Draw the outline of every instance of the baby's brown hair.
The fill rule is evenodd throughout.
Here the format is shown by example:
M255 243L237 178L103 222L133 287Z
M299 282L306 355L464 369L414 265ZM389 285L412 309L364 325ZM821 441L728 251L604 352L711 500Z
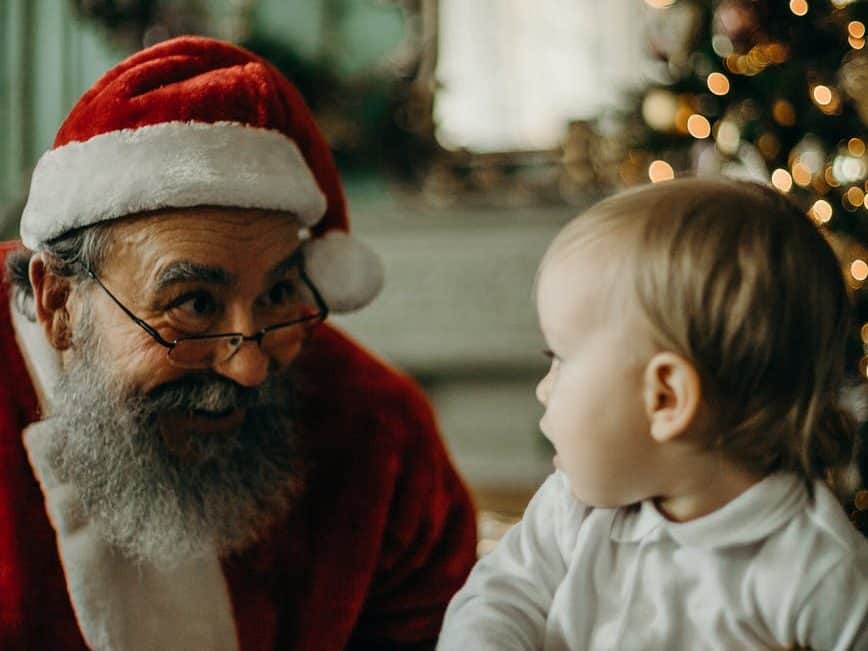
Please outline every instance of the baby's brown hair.
M854 437L852 424L839 407L849 315L849 300L842 270L831 247L812 221L792 202L768 186L743 181L689 178L632 189L600 202L569 224L555 239L545 259L580 242L601 238L612 243L613 262L619 277L631 277L638 307L650 326L655 347L677 353L693 364L701 379L704 397L712 415L712 426L698 434L703 445L718 449L744 468L763 474L777 470L794 470L808 478L825 477L851 461Z

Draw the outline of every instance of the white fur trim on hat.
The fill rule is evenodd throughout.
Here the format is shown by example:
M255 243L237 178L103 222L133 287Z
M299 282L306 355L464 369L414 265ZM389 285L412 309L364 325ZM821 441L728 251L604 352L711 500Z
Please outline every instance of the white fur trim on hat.
M304 227L316 224L325 212L326 200L296 144L280 132L231 122L210 123L173 121L159 124L104 133L83 142L72 142L47 152L40 159L33 174L29 196L22 216L21 235L24 245L37 251L45 242L70 230L126 215L163 208L208 205L279 210L293 213Z
M330 310L339 313L349 312L360 309L372 301L382 288L384 272L380 258L366 245L343 230L331 230L321 236L308 240L304 246L305 270L324 299Z

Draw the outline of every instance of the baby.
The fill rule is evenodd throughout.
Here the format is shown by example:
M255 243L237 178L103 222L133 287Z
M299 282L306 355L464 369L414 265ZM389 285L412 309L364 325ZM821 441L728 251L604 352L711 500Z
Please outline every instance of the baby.
M868 543L851 525L825 480L852 458L853 432L838 403L848 322L848 297L841 269L829 245L807 217L776 191L750 182L686 179L631 190L599 203L565 227L544 256L537 280L537 308L552 367L536 389L545 411L540 428L556 449L555 470L534 496L521 520L477 566L448 608L438 648L442 650L578 649L661 650L793 648L868 651Z

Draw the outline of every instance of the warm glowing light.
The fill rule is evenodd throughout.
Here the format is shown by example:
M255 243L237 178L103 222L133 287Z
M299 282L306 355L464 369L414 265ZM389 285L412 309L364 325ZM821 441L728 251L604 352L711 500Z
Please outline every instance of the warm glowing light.
M676 96L670 92L657 89L649 92L644 99L642 105L642 116L652 129L659 131L668 131L673 128L675 120L675 115L678 109L678 102Z
M708 120L704 116L697 114L692 114L687 121L687 130L692 136L698 139L703 139L708 137L711 132L711 126Z
M827 166L824 173L824 179L827 185L831 187L838 187L840 184L834 173L834 168L831 166Z
M674 4L675 0L645 0L646 4L655 9L665 9L669 7Z
M866 193L863 200L863 204L866 209L868 209L868 193Z
M865 46L865 38L855 38L851 36L847 38L851 47L856 50L862 50Z
M855 137L848 140L848 150L851 155L856 157L860 157L864 155L866 150L866 144L860 139Z
M813 204L809 210L809 213L816 222L820 224L824 224L830 221L833 214L833 210L831 205L827 200L820 199Z
M674 121L675 130L681 133L689 133L688 128L688 120L693 114L693 109L687 101L682 100L675 114Z
M707 85L710 91L715 95L722 96L728 93L730 89L730 83L728 79L724 74L717 72L710 73L707 78Z
M829 105L832 101L833 97L833 93L829 87L824 85L818 85L813 88L812 95L814 100L818 105L823 106Z
M861 282L868 278L868 263L860 259L855 259L850 266L850 272L852 277L856 280Z
M813 176L809 167L804 162L796 162L792 167L792 178L795 182L797 184L803 187L810 185Z
M806 0L791 0L789 5L791 10L795 15L799 16L803 16L807 13L809 8Z
M740 142L740 133L738 127L733 122L725 121L721 121L717 129L716 140L718 146L721 151L727 154L735 154L738 149Z
M862 340L864 343L868 344L868 323L864 323L860 331Z
M832 0L832 4L837 8L842 8L856 1L857 0Z
M767 49L768 55L772 62L777 63L782 63L787 60L789 54L788 49L783 43L774 42L767 45Z
M868 377L868 356L863 356L859 362L859 371L862 376Z
M771 182L776 188L785 193L791 190L793 183L792 178L788 172L782 168L778 168L773 171L771 175Z
M858 207L862 205L866 195L864 191L857 186L853 186L848 189L845 195L846 198L853 207Z
M649 165L648 174L651 181L655 183L674 179L675 174L673 168L666 162L662 160L655 160Z
M864 38L866 32L866 28L864 24L860 21L851 21L848 25L848 32L851 37L858 39Z
M780 143L776 136L769 132L765 132L757 139L757 147L766 159L773 159L780 152Z
M739 74L744 74L744 66L742 62L742 57L736 54L732 53L725 57L724 63L728 70L734 73Z
M868 165L863 157L857 157L849 155L838 155L832 162L833 173L836 179L843 183L855 183L865 178L868 173Z
M796 117L795 110L792 104L785 100L778 100L774 103L772 112L775 120L783 126L794 126L796 122Z

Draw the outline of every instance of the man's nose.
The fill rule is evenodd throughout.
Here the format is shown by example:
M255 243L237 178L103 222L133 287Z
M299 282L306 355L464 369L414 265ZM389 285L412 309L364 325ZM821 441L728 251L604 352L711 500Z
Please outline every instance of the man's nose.
M262 349L259 342L255 340L245 340L233 354L226 360L214 366L214 371L235 382L242 386L253 387L263 384L268 374L270 363L270 358ZM233 331L240 332L254 332L258 326L248 310L242 309L238 310L231 316L235 317L226 325Z
M256 387L263 383L268 375L270 359L261 349L257 341L244 341L235 353L228 359L214 366L215 372L245 387Z

